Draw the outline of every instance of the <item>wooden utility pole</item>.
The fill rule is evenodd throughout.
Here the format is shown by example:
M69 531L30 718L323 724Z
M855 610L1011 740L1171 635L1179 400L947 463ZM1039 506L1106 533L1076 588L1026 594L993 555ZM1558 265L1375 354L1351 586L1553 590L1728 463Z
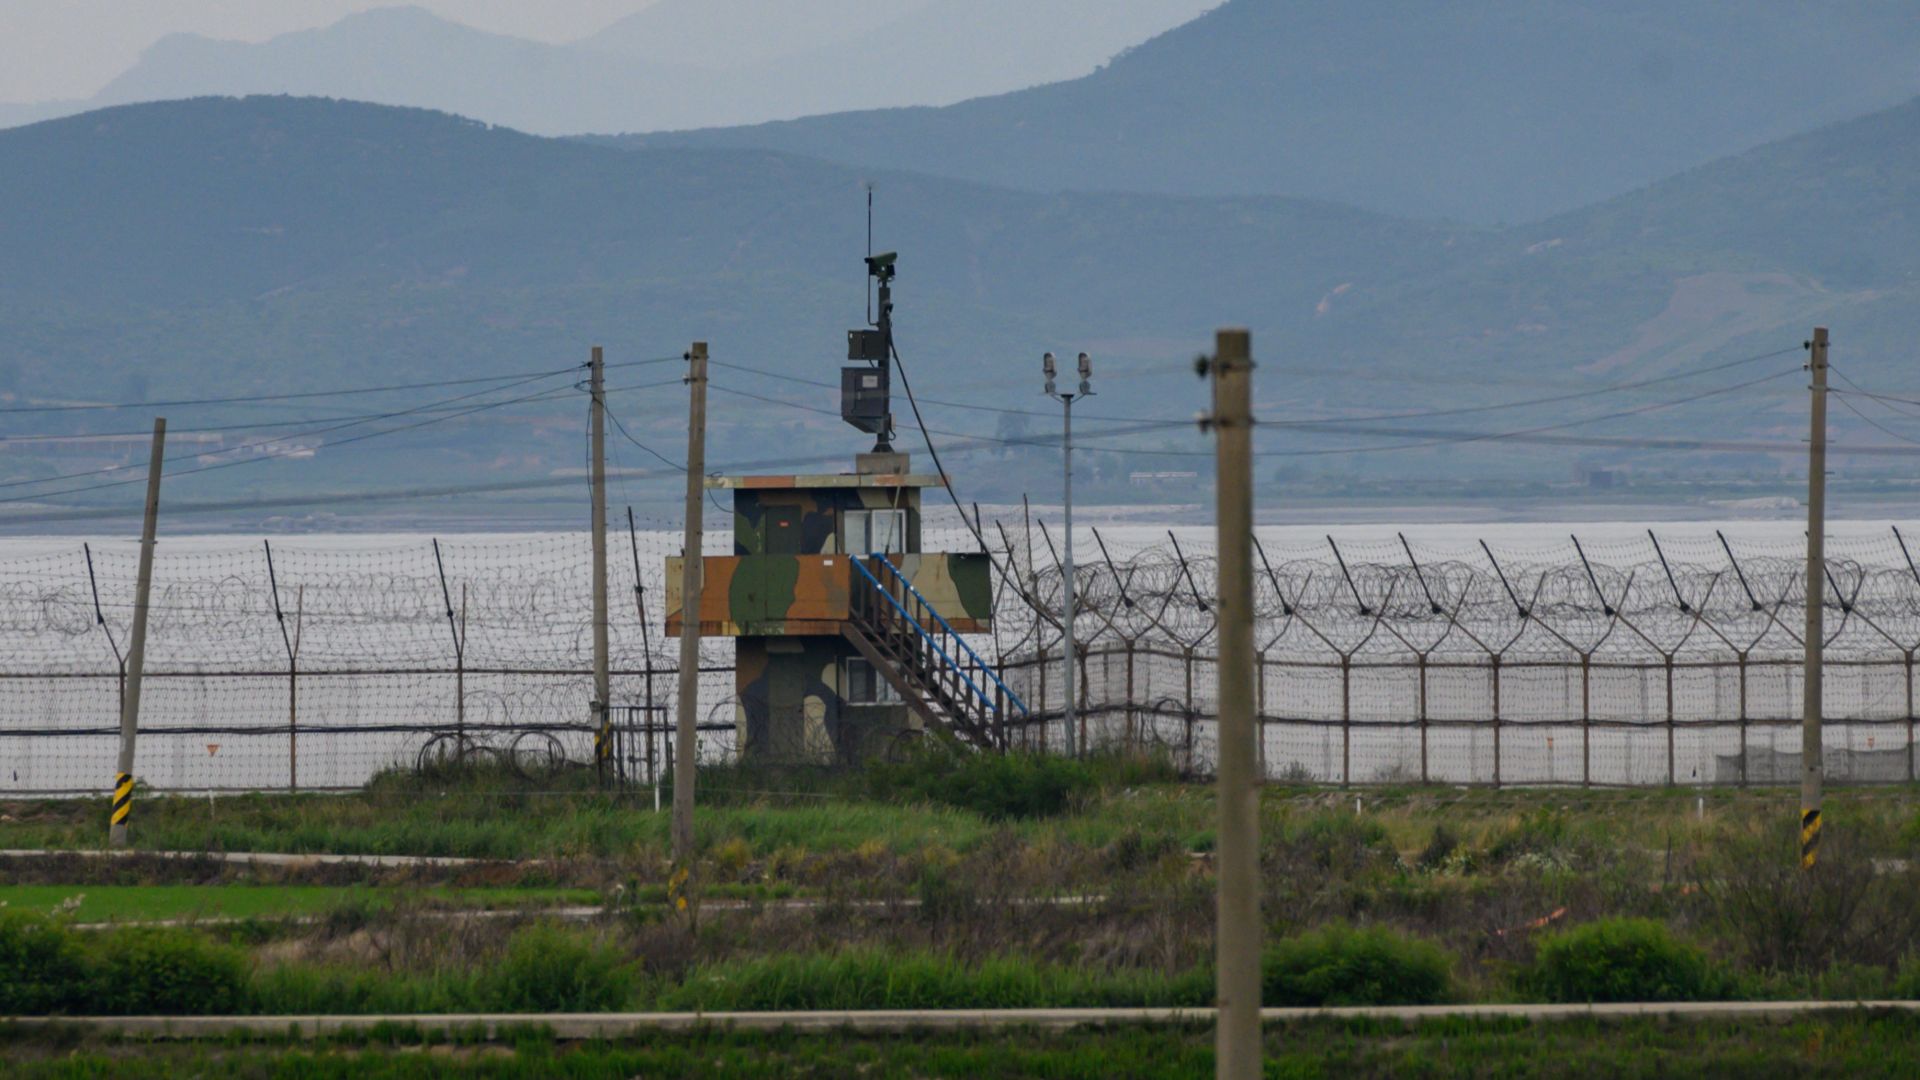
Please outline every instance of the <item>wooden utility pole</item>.
M1258 808L1257 743L1255 731L1252 538L1251 361L1249 332L1230 328L1217 333L1215 355L1207 368L1212 377L1213 407L1210 423L1216 435L1219 647L1218 805L1216 969L1216 1076L1223 1078L1253 1078L1261 1075Z
M1802 758L1800 844L1802 869L1811 869L1817 860L1823 797L1823 674L1825 565L1824 554L1828 329L1817 326L1808 345L1811 405L1805 605Z
M142 682L160 486L164 455L166 420L156 417L152 438L136 589L134 614L129 647L126 689L122 705L121 736L110 818L110 846L123 849L128 842L139 707Z
M681 588L681 631L673 770L672 834L674 861L685 870L694 852L693 817L696 769L696 734L699 672L700 604L702 581L702 527L708 343L693 342L689 354L690 422L686 466L687 478Z
M605 784L607 762L611 752L611 720L608 631L609 609L607 586L604 369L602 347L594 346L591 351L590 368L591 538L592 558L593 710L595 726L594 742L596 769L600 783Z

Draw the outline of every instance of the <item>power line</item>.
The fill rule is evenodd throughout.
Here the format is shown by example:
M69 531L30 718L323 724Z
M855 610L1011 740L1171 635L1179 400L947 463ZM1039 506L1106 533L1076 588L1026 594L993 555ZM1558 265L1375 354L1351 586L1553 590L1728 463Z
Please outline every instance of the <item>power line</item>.
M344 416L317 420L290 422L283 425L235 425L224 427L170 429L170 434L191 434L234 429L257 430L281 427L306 427L315 424L343 421L336 426L315 431L287 431L268 439L208 451L204 456L229 454L274 444L288 438L329 433L373 421L426 413L455 412L459 414L444 419L457 419L478 410L450 404L511 387L498 387L458 396L428 405L405 410ZM4 489L121 472L130 466L115 466L28 479L0 482L0 489ZM579 386L569 385L498 403L504 405L534 403L561 399L577 393ZM624 393L676 384L678 379L606 389L604 394ZM49 497L63 492L43 492L16 499L0 499L0 503ZM82 440L109 437L102 435L88 436L60 436L51 438ZM322 445L336 447L362 440L355 438ZM286 454L247 460L271 460L277 457L293 455L304 451L290 451ZM143 469L141 475L125 482L138 482L145 479ZM12 442L13 438L0 438L0 446ZM80 490L87 490L114 485L94 485ZM189 470L175 475L185 475L202 470ZM529 382L552 376L539 376ZM31 436L15 438L33 440Z
M1402 451L1485 441L1509 441L1550 445L1586 445L1677 449L1710 448L1707 440L1677 439L1591 438L1548 438L1545 433L1656 411L1734 392L1793 375L1802 369L1796 368L1675 399L1664 400L1604 414L1510 431L1480 432L1427 429L1384 430L1347 421L1322 421L1291 424L1290 430L1330 434L1376 435L1399 439L1420 439L1424 441L1351 447L1260 452L1259 457L1297 457ZM1140 448L1109 448L1089 443L1088 449L1103 452L1125 452L1171 456L1213 456L1211 451L1173 450L1148 450ZM1726 443L1729 448L1778 450L1799 448L1792 444ZM1263 427L1269 422L1257 421Z
M1692 439L1645 439L1614 437L1550 437L1547 432L1655 411L1737 391L1792 375L1801 369L1797 368L1675 399L1664 400L1606 414L1512 431L1479 432L1436 429L1384 430L1350 421L1291 422L1290 429L1317 433L1375 435L1424 441L1373 446L1266 452L1259 456L1322 456L1407 450L1484 441L1508 441L1546 445L1572 445L1627 448L1767 451L1798 450L1798 445L1740 441L1715 442ZM1159 421L1130 428L1087 433L1086 441L1076 438L1075 445L1095 452L1151 456L1212 456L1210 451L1102 445L1092 440L1185 426L1192 421ZM931 428L921 424L922 434L935 433L968 440L968 445L947 445L949 452L976 449L983 445L1012 446L1053 446L1054 440L1046 437L1006 438ZM776 405L824 415L839 415L828 410L766 396L714 383L714 389ZM1874 448L1835 448L1837 452L1875 453Z
M1847 396L1842 395L1837 398L1840 404L1860 419L1876 429L1889 436L1903 442L1915 445L1920 445L1920 441L1896 431L1888 427L1869 416L1850 401Z
M410 424L365 433L323 445L331 449L432 425L493 409L526 402L545 397L554 391L543 390L533 394L475 406L459 411ZM61 495L82 493L144 482L146 477L143 469L141 475L122 480L0 499L0 504L41 500ZM302 448L214 464L167 474L171 477L179 477L310 453L319 448ZM281 440L277 438L230 448L217 453L230 453L271 445ZM432 404L443 404L508 388L504 387L479 391ZM357 426L365 420L305 434L318 435ZM425 406L391 413L386 419L418 414ZM522 381L526 382L553 377L550 373Z
M142 470L141 475L125 480L48 492L42 492L30 495L0 499L0 503L36 500L61 495L144 482L146 478L146 470ZM385 414L377 414L369 419L358 420L315 431L299 433L306 435L320 435L355 427L375 419L388 419L417 414L427 411L431 406L422 406L404 410L400 410ZM530 377L504 387L490 388L472 392L436 402L430 405L446 405L502 390L553 377L554 373ZM313 448L302 448L296 451L287 451L279 455L263 455L257 458L250 458L239 461L226 462L170 474L174 476L187 475L249 462L268 460L294 453L306 453ZM282 435L273 438L235 446L212 452L216 454L229 454L276 444L288 436ZM519 403L546 395L552 391L543 391L539 393L497 404L508 404ZM371 435L364 435L351 439L343 440L332 445L341 445L371 437ZM449 416L438 419L452 419L456 417ZM103 471L118 471L117 469ZM407 430L400 428L395 430Z
M205 405L225 405L310 399L491 383L508 382L525 377L529 380L578 371L579 364L556 369L491 376L279 394L111 403L79 403L52 405L47 404L3 407L0 412L6 414L165 408ZM627 367L669 362L679 357L663 357L617 363L606 367Z
M1525 399L1453 408L1331 418L1348 423L1381 422L1471 414L1565 402L1627 391L1705 375L1770 359L1800 351L1799 345L1711 365L1707 367L1622 383ZM929 398L926 403L947 407L1000 414L1052 418L1052 414L1044 411L984 405ZM834 384L736 363L714 361L719 365L767 377L829 389L838 389ZM1084 419L1124 423L1157 422L1164 418L1090 415ZM1261 421L1268 426L1303 426L1332 421L1301 418ZM1183 424L1188 421L1166 421Z
M974 443L994 445L1051 447L1058 444L1058 438L1043 436L1007 437L923 427L923 431L969 440ZM710 387L726 393L783 407L839 418L841 414L833 410L783 400L711 382ZM1155 420L1093 433L1102 436L1121 436L1190 426L1191 420Z
M394 411L367 413L342 413L310 418L265 422L258 421L218 425L178 426L169 425L169 435L209 434L236 431L269 431L330 423L375 420L394 416ZM0 445L82 442L121 438L148 438L151 433L150 427L132 430L101 432L47 433L0 436ZM527 399L534 402L564 398L580 391L576 385L552 389L545 396ZM609 387L604 392L610 395L663 386L671 383L653 382L620 387ZM419 412L448 411L449 406L435 405L414 410Z

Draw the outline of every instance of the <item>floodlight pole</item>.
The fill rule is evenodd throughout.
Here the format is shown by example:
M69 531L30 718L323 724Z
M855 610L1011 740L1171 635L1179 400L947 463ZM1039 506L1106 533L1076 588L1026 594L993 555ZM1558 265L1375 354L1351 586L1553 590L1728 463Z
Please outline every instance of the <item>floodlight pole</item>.
M1064 547L1063 560L1064 610L1062 623L1065 658L1065 698L1064 719L1068 743L1076 756L1085 756L1086 732L1077 725L1077 653L1074 636L1076 605L1073 535L1071 410L1074 399L1092 395L1090 386L1091 362L1087 353L1081 353L1078 358L1080 379L1078 393L1058 393L1055 388L1054 356L1050 352L1043 355L1046 393L1063 404L1063 455Z

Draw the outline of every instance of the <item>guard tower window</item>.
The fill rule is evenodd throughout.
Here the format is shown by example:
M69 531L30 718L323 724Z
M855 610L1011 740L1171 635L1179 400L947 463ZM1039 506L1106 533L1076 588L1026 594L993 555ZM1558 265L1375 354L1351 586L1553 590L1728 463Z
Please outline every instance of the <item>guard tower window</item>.
M903 553L905 549L906 515L904 509L862 510L844 510L841 515L843 548L846 553L856 555L875 553Z
M845 669L845 700L850 704L879 705L890 705L899 703L900 699L897 692L889 682L878 676L871 663L861 658L849 658L844 661Z

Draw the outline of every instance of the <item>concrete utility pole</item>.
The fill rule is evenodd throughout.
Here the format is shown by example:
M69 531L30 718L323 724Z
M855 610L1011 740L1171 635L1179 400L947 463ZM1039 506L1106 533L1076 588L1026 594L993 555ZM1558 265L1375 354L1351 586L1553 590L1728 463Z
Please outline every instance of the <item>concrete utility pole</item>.
M1823 677L1825 565L1824 554L1828 329L1817 326L1808 345L1811 406L1806 574L1805 661L1803 681L1803 726L1800 840L1802 869L1811 869L1817 861L1823 797Z
M1073 634L1077 607L1073 541L1071 408L1075 399L1093 395L1090 387L1091 363L1089 355L1083 352L1078 355L1079 388L1077 393L1058 393L1055 388L1056 367L1054 354L1048 352L1043 355L1045 392L1063 404L1064 527L1063 586L1064 590L1063 641L1066 662L1064 684L1065 702L1064 719L1068 743L1080 757L1086 753L1086 733L1077 724L1077 652Z
M1244 329L1224 329L1217 333L1215 357L1204 368L1212 376L1213 410L1209 423L1216 433L1219 660L1218 799L1216 975L1217 985L1216 1076L1224 1078L1253 1078L1261 1075L1258 796L1253 619L1251 394L1250 334Z
M595 760L599 783L606 784L606 764L612 751L608 631L609 613L607 586L604 367L603 349L595 345L591 351L589 388L590 392L591 510L593 659L594 683L592 704L595 726Z
M708 343L693 342L689 353L690 421L686 467L687 479L681 597L682 622L679 664L671 829L675 862L684 869L692 858L694 842L693 822L696 770L696 734L699 672L700 602L702 583L702 527Z
M110 818L110 846L123 849L128 843L140 696L141 692L160 486L164 455L166 420L156 417L152 438L136 589L134 614L128 656L126 689L122 703L121 736Z

